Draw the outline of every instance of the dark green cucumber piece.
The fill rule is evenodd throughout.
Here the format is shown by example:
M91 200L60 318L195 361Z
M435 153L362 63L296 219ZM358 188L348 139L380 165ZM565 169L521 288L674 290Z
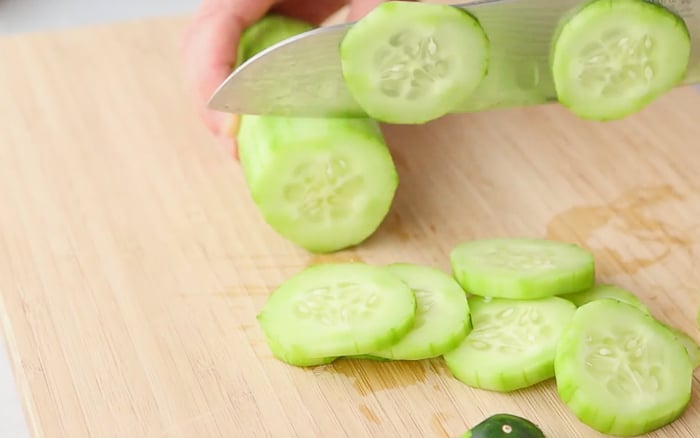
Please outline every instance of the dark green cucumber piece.
M414 324L416 301L413 291L399 278L384 268L357 262L310 266L291 277L272 292L257 318L271 349L279 353L278 359L291 363L326 361L333 357L366 355L394 344L411 330Z
M591 253L576 245L552 240L529 238L495 238L467 241L459 244L449 253L453 274L462 287L470 294L485 296L515 299L535 299L578 292L594 286L595 277L594 260Z
M466 294L455 280L444 272L432 267L406 263L395 263L385 267L403 280L413 291L416 296L417 307L414 325L411 331L394 345L372 353L376 356L396 360L419 360L437 357L455 348L471 330L471 322Z
M492 415L464 433L460 438L545 438L545 435L537 425L525 418L515 415L502 413Z
M398 173L378 123L369 119L323 119L293 118L251 115L241 115L236 138L240 160L251 196L265 221L281 236L310 252L321 253L337 251L361 243L373 234L389 212L398 184ZM241 61L282 40L312 28L311 25L286 17L268 15L247 29L242 38L238 51Z
M339 48L343 76L350 93L370 117L382 122L409 124L424 123L447 114L474 92L487 72L489 44L488 38L477 19L462 9L447 5L400 1L383 2L352 26L344 37Z
M612 299L598 299L579 307L560 339L556 350L555 371L558 395L580 421L599 432L616 436L633 436L645 434L671 423L683 413L691 399L693 367L686 350L676 339L672 331L649 315L628 304Z
M581 118L596 120L610 120L619 119L638 111L680 83L686 75L691 49L689 32L683 19L658 3L642 0L595 0L587 2L564 19L555 33L551 55L552 75L559 102Z
M457 379L472 387L499 392L508 392L528 387L554 377L554 363L555 351L559 337L576 310L573 303L558 297L551 297L532 300L514 300L473 296L468 299L470 308L473 329L465 338L459 346L443 355L447 367Z
M563 295L561 297L573 302L577 306L581 306L596 299L609 298L624 302L635 307L645 313L649 314L650 312L647 306L642 302L640 298L631 292L618 286L605 284L598 284L589 289L571 294Z

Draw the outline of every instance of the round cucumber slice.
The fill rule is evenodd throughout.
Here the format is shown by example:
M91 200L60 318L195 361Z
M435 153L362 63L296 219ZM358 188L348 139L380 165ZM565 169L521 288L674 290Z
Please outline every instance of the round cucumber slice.
M648 307L635 295L629 291L614 285L610 285L600 284L584 291L566 295L562 295L562 297L572 302L579 307L587 303L597 299L608 298L618 300L633 306L644 313L650 314Z
M460 438L545 438L544 434L538 426L525 418L510 414L494 414L484 420L463 434Z
M680 344L684 346L689 357L692 365L695 369L700 366L700 345L692 338L686 333L674 327L664 324L673 334L675 338Z
M683 20L661 5L643 0L595 0L588 2L560 24L555 36L551 57L552 75L559 102L581 118L597 120L610 120L622 118L640 110L655 99L681 82L686 73L690 55L690 35Z
M534 300L514 300L473 296L468 299L471 315L473 329L457 348L443 355L446 365L457 379L472 387L499 392L508 392L534 385L554 376L554 363L555 351L559 337L577 309L572 303L559 297L551 297Z
M293 362L343 356L366 355L395 343L409 332L414 323L416 300L413 291L399 278L384 268L357 262L316 265L307 268L282 283L271 295L257 318L267 340L280 353L281 361L291 357Z
M358 103L372 118L382 122L408 124L424 123L447 114L475 90L487 72L489 40L477 19L462 9L447 5L414 2L390 1L379 5L360 20L346 33L340 45L342 73L348 89Z
M619 436L632 436L645 434L670 423L681 415L691 398L693 368L686 350L674 337L673 333L650 316L627 304L613 299L599 299L579 307L560 339L556 352L555 371L558 392L561 398L581 422L602 433Z
M453 274L464 290L475 295L516 299L534 299L577 292L590 288L594 285L595 277L594 259L591 253L578 246L572 244L544 239L524 238L496 238L467 241L459 244L449 253Z
M407 263L396 263L385 267L403 280L413 291L417 300L417 306L414 325L411 331L398 342L382 350L373 352L373 355L395 360L419 360L437 357L457 346L471 329L469 310L466 294L455 280L447 274L435 268Z
M398 184L398 174L391 155L378 126L372 121L360 119L305 119L247 115L241 118L238 136L239 155L252 198L268 224L282 236L311 252L318 253L332 252L361 243L374 233L389 212Z

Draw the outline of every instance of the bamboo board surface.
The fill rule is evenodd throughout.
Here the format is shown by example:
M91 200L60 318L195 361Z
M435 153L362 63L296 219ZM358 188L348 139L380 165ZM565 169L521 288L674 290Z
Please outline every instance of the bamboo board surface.
M447 251L461 240L498 235L542 236L579 243L595 253L599 281L615 283L637 292L656 317L699 338L694 321L700 302L700 275L696 268L700 247L700 94L691 89L677 89L642 112L623 121L605 124L580 121L557 106L449 116L424 126L385 126L402 181L392 211L376 234L360 247L327 257L312 256L286 242L266 226L249 198L239 165L216 146L194 115L183 89L178 48L185 19L171 18L0 40L0 317L30 426L36 437L455 437L491 413L508 412L532 418L551 438L602 437L577 421L556 397L553 381L509 395L470 389L450 376L441 360L401 363L345 361L312 369L292 368L273 359L254 320L268 293L280 282L309 264L352 259L375 263L402 261L422 263L448 270ZM700 430L700 375L697 371L692 402L680 421L648 436L690 438Z

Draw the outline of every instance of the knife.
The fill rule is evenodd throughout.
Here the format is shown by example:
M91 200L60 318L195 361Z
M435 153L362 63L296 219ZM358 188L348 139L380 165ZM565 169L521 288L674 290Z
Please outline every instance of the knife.
M284 40L257 54L235 69L215 91L209 102L209 109L230 113L285 116L290 117L368 117L353 98L343 80L338 48L345 34L355 22L317 28ZM549 56L552 37L562 18L587 0L478 0L470 3L452 5L466 10L477 18L489 37L489 72L474 93L451 112L456 113L480 111L502 108L544 104L556 101L556 93L549 67ZM700 0L655 0L684 19L691 35L691 51L687 74L680 85L688 85L700 82Z

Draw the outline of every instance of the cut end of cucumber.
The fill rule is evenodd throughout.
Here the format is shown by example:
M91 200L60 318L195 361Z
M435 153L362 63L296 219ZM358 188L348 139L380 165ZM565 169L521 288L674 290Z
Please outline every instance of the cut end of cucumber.
M459 244L450 252L450 260L455 278L467 292L475 295L516 299L534 299L577 292L594 286L595 276L594 258L591 253L576 245L552 240L529 238L494 238L468 241Z
M258 317L258 321L273 351L282 352L297 362L324 358L370 354L397 342L413 327L416 307L415 295L403 281L385 269L358 262L317 265L307 268L286 281L272 293Z
M677 342L669 330L650 316L627 304L613 299L599 299L579 307L559 342L555 363L555 370L558 392L563 401L581 421L599 432L622 436L640 435L664 426L680 416L690 400L693 368L685 348Z
M382 122L406 124L424 123L447 114L474 92L487 72L489 40L477 19L462 9L444 5L414 2L391 1L380 4L352 27L345 36L339 48L344 79L349 90L355 99L372 118Z
M595 0L587 3L563 22L557 31L553 46L551 59L552 73L559 102L581 118L605 121L622 118L638 111L658 97L680 83L686 74L690 53L690 36L683 20L661 5L643 0Z
M337 251L361 243L375 232L388 213L398 186L398 175L390 153L379 130L369 129L375 122L360 120L285 119L269 117L244 116L239 131L239 154L252 197L268 224L282 236L311 252L320 253Z

